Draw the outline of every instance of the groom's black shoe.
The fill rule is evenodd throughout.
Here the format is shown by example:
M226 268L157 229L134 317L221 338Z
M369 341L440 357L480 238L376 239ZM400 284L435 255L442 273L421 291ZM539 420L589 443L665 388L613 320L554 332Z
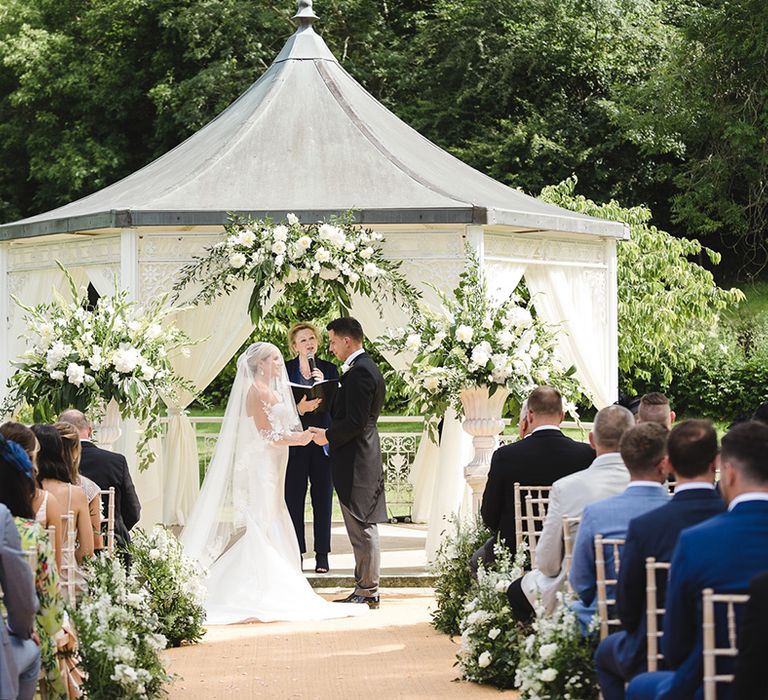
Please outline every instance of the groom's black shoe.
M380 600L379 595L371 596L365 596L354 593L345 598L335 600L332 602L342 603L367 604L370 609L378 609L380 606Z

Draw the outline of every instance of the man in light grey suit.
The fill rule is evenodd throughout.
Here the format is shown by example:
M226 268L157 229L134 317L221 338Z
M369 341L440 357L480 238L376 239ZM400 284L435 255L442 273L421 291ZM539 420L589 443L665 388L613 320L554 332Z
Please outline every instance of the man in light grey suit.
M7 624L0 624L0 700L30 700L34 698L40 667L40 650L32 638L34 618L38 605L31 569L23 554L19 535L10 512L5 505L0 504L0 582L8 615Z
M621 493L629 482L629 474L619 454L619 442L623 434L636 424L632 413L622 406L612 405L600 410L595 417L593 429L589 434L589 441L597 456L588 468L574 473L555 481L550 492L546 518L536 548L536 567L510 586L510 602L517 617L524 619L532 615L539 599L549 613L556 607L556 594L564 582L563 516L581 517L583 508L593 502Z

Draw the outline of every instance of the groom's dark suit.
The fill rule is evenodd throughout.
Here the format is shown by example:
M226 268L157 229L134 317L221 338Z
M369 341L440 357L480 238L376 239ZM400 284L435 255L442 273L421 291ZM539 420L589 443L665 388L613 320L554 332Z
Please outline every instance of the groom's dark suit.
M341 385L331 410L331 424L326 433L329 446L333 479L355 555L356 593L366 596L377 595L380 564L378 533L376 523L387 520L382 461L377 422L385 399L385 382L377 366L365 352L353 359L349 370L340 378Z

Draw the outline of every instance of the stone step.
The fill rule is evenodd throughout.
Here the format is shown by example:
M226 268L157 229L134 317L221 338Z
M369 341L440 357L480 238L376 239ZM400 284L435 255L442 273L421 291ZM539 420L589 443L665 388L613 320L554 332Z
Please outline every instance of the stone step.
M420 572L404 572L402 573L386 573L381 576L379 584L381 588L434 588L436 578L433 574ZM305 574L312 588L354 588L355 580L353 575L344 573L336 574L332 571L327 574L317 574L313 572L306 572Z

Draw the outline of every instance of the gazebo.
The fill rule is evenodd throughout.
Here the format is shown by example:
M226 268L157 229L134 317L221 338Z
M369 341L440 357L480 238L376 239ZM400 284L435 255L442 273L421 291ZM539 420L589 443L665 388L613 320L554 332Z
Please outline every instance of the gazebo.
M300 0L295 31L266 72L218 117L174 149L119 182L64 206L23 220L0 225L0 316L7 321L0 347L2 386L11 371L9 362L20 353L21 312L10 299L11 293L30 305L42 302L65 281L54 263L59 259L80 283L91 283L100 294L110 293L115 281L140 302L169 289L179 269L206 246L220 239L230 212L279 219L291 211L306 223L353 209L356 220L383 234L387 256L401 260L407 277L434 303L431 285L450 291L463 267L467 242L476 251L494 292L508 295L524 277L541 316L561 327L561 352L602 407L617 396L617 241L628 238L627 225L584 216L546 204L489 178L434 145L381 105L348 74L312 27L316 18L310 0ZM136 478L146 521L182 522L198 491L198 464L194 431L180 406L171 406L168 433L158 464ZM207 306L178 313L178 323L195 337L208 339L193 348L191 357L178 359L178 368L201 389L211 381L253 330L247 312L248 288ZM433 466L434 513L450 510L462 495L460 451L444 446ZM390 306L383 321L367 299L354 299L353 310L373 338L388 324L402 324L402 311ZM403 359L388 357L395 368ZM130 455L130 440L120 446Z

